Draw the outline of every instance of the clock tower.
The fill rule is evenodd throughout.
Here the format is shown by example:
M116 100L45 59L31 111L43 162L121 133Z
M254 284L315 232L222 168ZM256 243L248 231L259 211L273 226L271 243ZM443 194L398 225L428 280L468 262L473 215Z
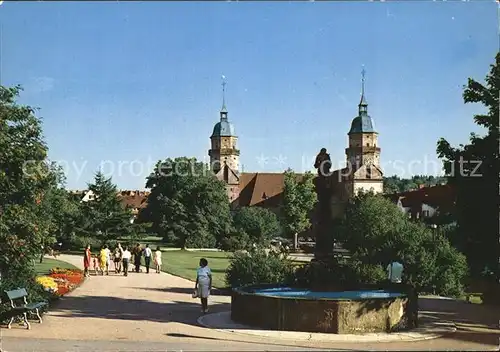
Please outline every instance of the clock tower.
M358 115L353 120L348 135L349 144L345 151L350 189L350 193L355 194L361 189L365 191L372 191L380 194L383 190L383 175L380 166L380 154L381 150L378 144L378 133L376 132L372 118L368 114L368 105L365 95L365 71L363 68L362 75L362 86L361 99L358 108Z
M226 190L231 203L239 197L239 180L240 176L239 169L239 160L240 152L237 148L237 138L233 125L228 119L228 112L225 101L225 88L226 84L224 75L222 84L223 90L223 98L222 107L220 111L220 121L215 124L212 134L210 138L211 142L211 147L208 152L210 159L210 168L219 180L224 181L226 185Z

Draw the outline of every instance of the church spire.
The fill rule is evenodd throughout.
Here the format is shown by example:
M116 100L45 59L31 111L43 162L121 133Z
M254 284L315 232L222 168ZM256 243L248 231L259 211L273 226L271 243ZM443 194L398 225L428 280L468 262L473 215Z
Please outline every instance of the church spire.
M221 114L221 119L227 119L227 110L225 100L225 87L227 83L226 82L226 78L223 74L222 76L222 92L223 96L222 103L222 107L220 112Z
M358 106L359 108L359 113L360 115L365 114L367 114L367 110L368 104L365 97L365 76L366 72L364 68L364 66L361 72L362 78L362 79L361 100Z

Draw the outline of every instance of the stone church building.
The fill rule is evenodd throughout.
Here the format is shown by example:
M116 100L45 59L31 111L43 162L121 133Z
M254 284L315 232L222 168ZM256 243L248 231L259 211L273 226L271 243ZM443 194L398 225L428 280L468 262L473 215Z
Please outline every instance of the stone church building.
M216 123L210 136L211 148L208 152L210 159L210 165L217 178L225 182L228 196L233 208L244 206L262 206L268 208L277 208L281 203L284 184L284 173L240 173L240 151L237 146L238 139L233 125L229 120L224 98L220 114L220 121ZM328 178L332 193L331 199L334 216L340 215L347 200L360 190L371 190L377 193L383 193L383 175L380 165L380 154L381 150L378 143L378 134L375 129L373 121L368 112L368 104L365 97L364 86L364 72L363 72L361 100L358 106L358 115L352 120L350 129L348 133L348 144L345 150L346 158L346 167L332 172ZM225 92L223 88L223 96Z

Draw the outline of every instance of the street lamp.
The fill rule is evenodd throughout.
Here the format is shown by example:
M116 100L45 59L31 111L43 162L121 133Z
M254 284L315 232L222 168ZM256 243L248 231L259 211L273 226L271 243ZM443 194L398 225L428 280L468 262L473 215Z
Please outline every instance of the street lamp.
M433 231L433 240L435 240L436 231L437 229L437 225L435 224L431 224L430 226Z

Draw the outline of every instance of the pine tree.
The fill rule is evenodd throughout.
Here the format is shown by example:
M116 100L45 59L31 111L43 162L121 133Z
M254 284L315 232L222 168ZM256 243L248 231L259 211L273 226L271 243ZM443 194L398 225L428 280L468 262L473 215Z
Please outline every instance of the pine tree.
M93 193L95 199L87 201L84 207L84 213L87 219L86 230L91 236L99 239L104 242L111 239L115 239L122 235L127 234L131 231L131 223L132 215L129 209L124 209L118 197L118 191L116 185L113 184L111 178L106 178L102 172L97 172L95 176L94 183L88 185L89 190Z

